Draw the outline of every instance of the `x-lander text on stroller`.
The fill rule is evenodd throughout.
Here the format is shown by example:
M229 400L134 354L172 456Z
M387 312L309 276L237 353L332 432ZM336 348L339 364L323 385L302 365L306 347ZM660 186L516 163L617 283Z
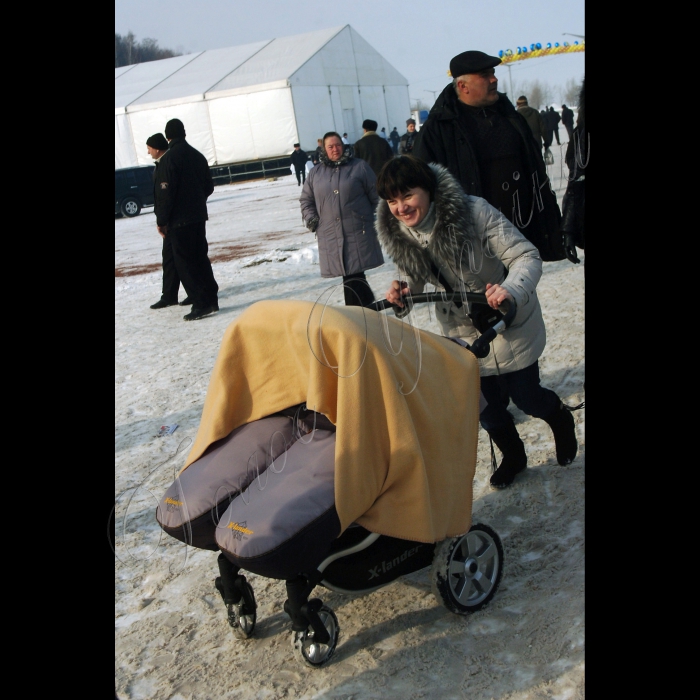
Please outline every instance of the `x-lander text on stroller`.
M255 631L257 606L252 586L240 572L245 570L262 576L286 581L287 599L283 608L292 621L292 643L297 657L314 668L330 661L339 640L339 625L335 612L318 598L308 599L316 585L338 592L357 595L372 592L408 574L431 566L432 593L452 612L463 615L479 610L491 600L499 585L503 569L503 548L498 534L486 524L473 524L466 534L434 543L418 542L374 533L355 523L341 532L334 497L334 455L336 427L324 414L309 411L303 403L243 425L215 443L177 477L161 499L156 518L166 534L199 548L218 551L219 576L214 580L228 611L228 622L237 636L246 639ZM515 305L504 304L505 314L488 309L492 325L467 349L479 358L488 355L490 342L507 328L515 314ZM413 304L429 301L450 303L450 296L432 293L412 296ZM466 300L475 304L485 304L484 294L467 293ZM375 302L377 311L391 307L387 301Z

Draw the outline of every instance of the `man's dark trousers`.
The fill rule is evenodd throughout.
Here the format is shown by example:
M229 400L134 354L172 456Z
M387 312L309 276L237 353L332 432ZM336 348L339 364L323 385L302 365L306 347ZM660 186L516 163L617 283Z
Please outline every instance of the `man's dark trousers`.
M193 304L193 308L199 309L211 306L218 305L218 285L214 279L212 267L208 255L208 244L206 238L206 222L202 221L169 229L166 238L170 238L176 270L189 297Z
M163 238L162 255L163 274L162 295L161 299L165 302L175 304L178 300L178 294L181 281L176 266L172 243L172 237L167 235ZM185 286L185 293L188 294L187 288Z
M305 182L305 168L299 169L295 168L295 172L298 184L299 185L304 184Z

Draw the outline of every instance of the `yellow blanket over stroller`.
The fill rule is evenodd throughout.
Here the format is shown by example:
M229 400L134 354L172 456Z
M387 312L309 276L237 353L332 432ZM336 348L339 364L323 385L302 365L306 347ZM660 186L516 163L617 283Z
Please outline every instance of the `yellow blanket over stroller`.
M434 542L465 533L471 525L472 489L477 449L480 386L478 362L469 351L434 333L412 329L406 322L360 307L324 306L302 301L261 301L252 305L227 327L210 381L197 436L184 468L199 458L209 446L239 426L301 403L327 416L336 426L335 469L335 504L343 531L354 521L372 532L422 542Z

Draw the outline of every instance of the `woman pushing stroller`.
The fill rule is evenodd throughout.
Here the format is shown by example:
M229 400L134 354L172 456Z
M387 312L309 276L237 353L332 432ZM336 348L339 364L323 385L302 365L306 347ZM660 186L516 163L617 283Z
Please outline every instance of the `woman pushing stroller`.
M536 290L542 271L542 262L537 248L507 219L483 198L466 195L459 184L445 168L404 155L390 160L378 175L377 188L380 199L377 209L376 229L383 250L394 260L403 278L394 281L386 294L387 301L402 308L395 314L401 318L411 312L410 293L420 293L428 282L457 294L451 302L436 303L436 315L447 337L462 338L471 343L486 329L484 307L462 303L458 294L468 292L485 293L489 306L495 309L505 300L515 304L517 311L511 326L493 341L489 355L480 361L481 389L488 405L480 415L480 423L502 453L503 459L489 481L494 488L506 488L527 465L525 448L507 406L509 397L502 395L499 377L516 406L525 413L548 422L554 436L558 463L565 466L574 460L578 448L573 417L556 393L540 385L538 360L546 344L546 331Z

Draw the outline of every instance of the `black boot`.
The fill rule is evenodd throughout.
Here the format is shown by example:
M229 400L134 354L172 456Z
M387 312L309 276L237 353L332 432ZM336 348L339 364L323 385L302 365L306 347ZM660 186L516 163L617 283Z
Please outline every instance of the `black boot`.
M571 413L561 402L555 411L544 419L548 424L552 430L555 441L557 460L560 466L564 466L570 464L576 456L578 447L576 438L575 423Z
M495 430L487 431L492 440L503 454L503 459L500 465L491 476L490 483L492 487L501 489L510 485L518 473L526 469L527 461L524 445L514 424L511 423L506 427Z

